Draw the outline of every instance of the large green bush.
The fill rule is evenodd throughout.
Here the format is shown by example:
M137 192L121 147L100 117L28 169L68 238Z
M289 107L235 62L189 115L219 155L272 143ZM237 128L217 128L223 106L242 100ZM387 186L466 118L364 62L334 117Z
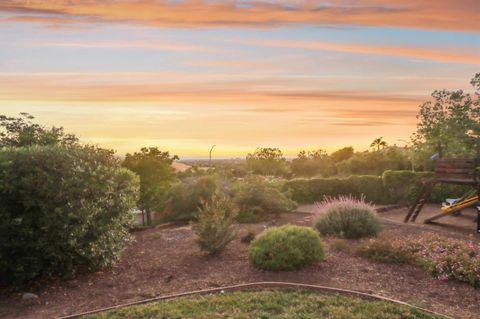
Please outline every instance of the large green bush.
M193 220L203 202L209 201L217 190L218 188L218 184L215 176L209 175L188 178L174 183L167 193L167 202L163 218L164 220L183 221Z
M291 211L296 207L296 203L290 199L290 195L288 191L284 191L281 183L270 181L261 176L251 176L251 177L239 180L234 184L231 191L234 203L236 204L239 209L240 213L258 215L273 213L281 213Z
M22 284L38 275L72 275L79 269L90 269L110 265L119 258L121 252L130 237L129 228L134 218L133 210L135 203L138 186L138 180L134 174L121 167L110 151L90 147L34 146L30 147L0 149L0 279L9 283Z
M376 214L374 207L367 203L362 199L356 199L350 196L344 196L337 199L327 199L317 205L320 215L315 224L316 229L323 235L331 235L349 238L358 238L375 236L381 229L381 224L379 219Z
M317 232L308 227L304 227L291 225L286 226L271 228L265 231L256 239L251 244L249 250L249 260L255 267L266 270L278 271L281 270L292 270L324 259L324 254L323 245Z

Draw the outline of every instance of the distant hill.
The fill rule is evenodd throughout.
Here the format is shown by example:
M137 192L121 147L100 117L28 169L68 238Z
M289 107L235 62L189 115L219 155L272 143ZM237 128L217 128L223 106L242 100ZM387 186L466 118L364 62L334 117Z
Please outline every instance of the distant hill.
M173 162L172 165L176 172L183 172L189 169L192 166L183 163L177 162Z

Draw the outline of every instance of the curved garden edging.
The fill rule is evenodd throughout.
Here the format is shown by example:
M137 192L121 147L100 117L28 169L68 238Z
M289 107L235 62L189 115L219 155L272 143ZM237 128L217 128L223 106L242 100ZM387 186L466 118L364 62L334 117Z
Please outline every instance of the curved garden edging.
M410 307L428 313L446 318L453 319L452 317L406 303L401 301L377 295L346 289L315 285L298 283L284 282L252 282L254 283L249 283L206 289L155 297L141 300L98 309L61 317L57 317L57 319L70 319L125 307L138 305L156 301L166 300L198 294L206 294L219 293L227 291L234 291L251 288L289 288L306 289L321 292L338 293L349 296L356 297L368 300L373 300L384 301Z

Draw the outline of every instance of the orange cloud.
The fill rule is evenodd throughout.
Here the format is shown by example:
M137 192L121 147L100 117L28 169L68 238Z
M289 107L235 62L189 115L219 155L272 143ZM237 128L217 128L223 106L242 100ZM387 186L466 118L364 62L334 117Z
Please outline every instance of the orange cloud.
M343 52L384 55L404 57L436 61L460 63L480 65L480 50L474 50L470 49L469 51L460 49L454 50L443 48L431 48L411 47L391 46L385 45L381 46L358 44L345 44L328 42L312 41L284 40L268 40L242 39L238 40L230 40L239 43L251 45L271 47L307 49Z
M274 3L270 1L203 1L193 0L180 2L148 0L49 0L4 0L0 5L0 11L5 11L18 20L15 16L43 15L47 21L39 21L53 24L64 23L64 21L58 21L58 16L68 19L67 23L83 22L78 18L95 19L104 22L122 22L139 23L163 27L211 27L218 26L241 27L265 27L300 24L333 25L390 26L397 27L474 31L480 30L480 20L477 15L480 10L480 2L476 0L439 0L433 1L411 0L361 0L351 4L340 0L333 0L325 3L312 0L298 1L278 1Z

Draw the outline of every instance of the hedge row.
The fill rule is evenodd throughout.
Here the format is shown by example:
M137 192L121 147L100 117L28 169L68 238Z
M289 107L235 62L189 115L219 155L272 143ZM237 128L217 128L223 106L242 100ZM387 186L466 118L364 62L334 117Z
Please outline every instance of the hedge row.
M412 201L418 194L421 188L420 180L433 176L431 172L391 171L386 171L382 176L364 175L355 175L345 178L325 178L303 179L294 179L287 182L284 186L289 188L292 194L292 199L300 203L311 203L322 200L325 196L334 197L340 195L351 195L355 197L365 196L365 200L380 204L392 204ZM461 196L469 190L470 187L447 184L437 184L432 193L430 202L441 202L448 198L453 198Z

